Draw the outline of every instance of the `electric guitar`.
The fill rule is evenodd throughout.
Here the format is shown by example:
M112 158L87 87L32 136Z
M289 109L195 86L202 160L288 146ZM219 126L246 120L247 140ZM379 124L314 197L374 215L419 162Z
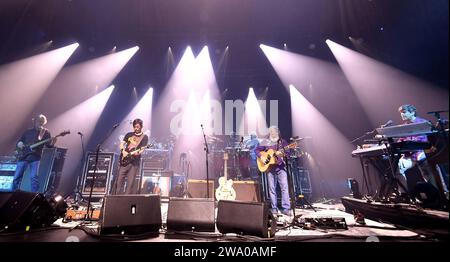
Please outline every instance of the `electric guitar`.
M233 187L233 180L229 179L228 181L227 178L227 166L228 154L224 152L224 176L219 178L218 183L219 181L219 186L216 190L215 195L217 200L235 200L236 198L236 193Z
M139 151L143 149L149 148L154 145L152 144L148 144L147 146L139 147L141 148L136 148L130 151L124 150L128 154L121 153L119 162L121 166L125 167L126 166L127 166L136 159L137 156L136 155Z
M157 194L160 195L161 193L161 189L159 185L160 179L160 178L159 176L155 184L154 183L154 187L152 191L153 194Z
M22 148L20 148L16 147L15 154L16 159L17 159L20 161L24 159L29 155L34 153L35 151L33 150L37 147L38 147L43 144L47 143L53 139L54 139L58 137L64 136L71 133L70 132L69 130L66 130L57 135L57 136L42 140L33 144L30 144L26 145Z
M260 154L257 159L257 165L260 172L266 172L269 168L277 163L278 158L283 156L285 152L284 153L285 150L294 148L297 146L297 142L294 142L278 150L278 151L273 149L269 149L265 151L261 151Z

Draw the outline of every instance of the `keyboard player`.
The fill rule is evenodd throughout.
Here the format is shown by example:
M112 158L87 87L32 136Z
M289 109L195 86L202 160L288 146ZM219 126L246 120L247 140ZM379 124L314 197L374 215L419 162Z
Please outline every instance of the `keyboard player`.
M397 177L398 181L402 184L404 188L399 187L399 193L405 193L403 189L408 189L407 182L406 171L412 168L417 165L424 180L428 182L429 176L428 167L426 161L425 151L421 150L408 153L404 153L399 160L398 164L399 170L399 174ZM404 124L420 123L429 122L425 119L421 118L417 116L417 110L415 106L409 104L405 104L400 106L398 110L400 114ZM407 141L424 142L428 142L428 139L426 135L417 135L415 136L403 137L398 139L397 142Z

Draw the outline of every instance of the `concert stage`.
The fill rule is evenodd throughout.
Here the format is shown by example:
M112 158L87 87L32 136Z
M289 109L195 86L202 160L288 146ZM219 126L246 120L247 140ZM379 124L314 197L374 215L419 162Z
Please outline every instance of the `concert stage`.
M292 217L282 216L278 218L277 231L274 238L262 238L248 235L226 234L220 234L216 227L215 232L174 232L170 233L163 229L157 235L138 235L125 237L118 235L97 235L98 223L84 224L75 221L64 224L60 218L50 227L34 230L29 232L2 234L0 238L0 242L104 242L121 241L144 242L306 242L357 242L378 241L382 242L427 241L448 240L448 228L445 234L426 231L403 227L381 222L377 219L364 219L365 224L356 223L353 215L345 212L343 204L335 204L313 203L316 213L311 209L295 209L297 223L291 225ZM331 229L330 224L326 225L324 221L330 219L340 221L344 217L347 229L341 226ZM426 211L431 216L438 217L448 224L448 213L435 211ZM161 206L163 227L166 223L168 205L164 202ZM363 202L348 198L343 198L344 203L362 204ZM323 221L322 225L318 224L314 227L313 223L306 225L304 221Z

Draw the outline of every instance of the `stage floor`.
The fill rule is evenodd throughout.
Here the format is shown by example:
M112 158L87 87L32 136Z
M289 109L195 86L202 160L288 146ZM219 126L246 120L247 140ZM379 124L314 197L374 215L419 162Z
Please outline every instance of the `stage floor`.
M313 203L317 213L310 209L297 208L295 211L296 221L308 218L345 218L347 229L308 229L297 226L292 226L293 216L278 215L278 228L275 237L271 239L266 239L250 236L242 236L234 234L220 234L216 227L216 232L212 233L196 233L192 232L176 233L169 233L162 229L159 234L152 236L140 236L131 238L104 236L97 235L98 223L84 224L75 221L63 223L62 219L57 220L51 227L24 233L13 233L0 235L0 242L83 242L116 241L161 242L178 242L183 241L195 242L199 241L206 242L228 242L226 241L251 242L271 241L280 242L300 241L341 242L392 241L435 241L437 240L428 234L422 234L412 229L399 228L393 225L371 220L365 218L365 225L356 223L353 214L346 213L343 204L335 204ZM167 216L167 203L161 205L163 226Z

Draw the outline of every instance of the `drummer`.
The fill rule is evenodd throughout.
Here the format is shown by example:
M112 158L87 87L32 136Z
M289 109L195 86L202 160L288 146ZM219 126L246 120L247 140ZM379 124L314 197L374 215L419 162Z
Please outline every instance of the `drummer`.
M250 134L250 139L245 142L244 147L244 148L249 150L250 152L250 176L254 179L258 178L257 159L257 155L255 151L255 150L259 145L259 141L255 132Z

